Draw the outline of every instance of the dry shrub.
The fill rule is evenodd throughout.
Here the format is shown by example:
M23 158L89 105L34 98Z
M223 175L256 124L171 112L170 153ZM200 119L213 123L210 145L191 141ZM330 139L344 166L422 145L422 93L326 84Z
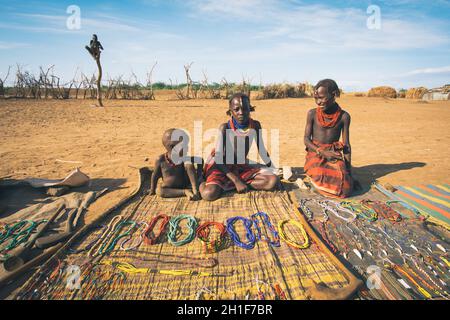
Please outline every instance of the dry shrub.
M362 92L355 92L354 95L356 97L365 97L366 95L366 93Z
M391 98L395 98L397 97L397 93L395 89L391 87L385 86L379 86L381 87L376 87L369 90L368 95L368 97L380 97Z
M411 88L407 90L406 94L406 98L409 99L422 99L423 95L427 92L428 92L428 89L424 87L419 87L415 88Z
M311 96L313 92L313 86L307 83L301 83L294 85L285 83L283 84L275 84L264 86L260 93L256 98L260 100L265 99L272 99L293 98L299 98L309 96Z

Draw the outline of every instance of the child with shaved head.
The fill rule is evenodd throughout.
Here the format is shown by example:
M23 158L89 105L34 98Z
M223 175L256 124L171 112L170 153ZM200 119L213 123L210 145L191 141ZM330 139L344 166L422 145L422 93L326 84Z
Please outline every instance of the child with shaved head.
M162 139L162 143L167 152L156 158L154 169L151 179L150 194L156 194L165 198L169 198L186 196L191 200L195 200L200 198L197 178L201 176L202 169L199 165L197 172L192 161L193 159L183 154L187 149L189 142L188 136L184 130L172 128L165 131ZM158 184L159 178L162 178L162 183Z

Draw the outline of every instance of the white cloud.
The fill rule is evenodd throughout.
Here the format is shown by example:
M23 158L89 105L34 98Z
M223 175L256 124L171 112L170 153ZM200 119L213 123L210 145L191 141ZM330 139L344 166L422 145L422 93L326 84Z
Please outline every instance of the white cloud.
M297 48L312 50L323 50L323 46L339 49L372 49L397 50L445 45L450 43L450 37L441 21L413 19L401 19L390 16L381 11L381 30L368 30L367 25L368 16L365 10L352 8L335 8L323 5L307 5L301 4L286 6L275 0L225 1L203 0L191 0L191 4L197 18L203 18L205 13L209 14L208 19L238 19L247 21L252 27L242 31L254 39L266 39L282 46L286 50L286 41L290 42L290 46L295 52Z
M30 46L30 45L26 43L12 42L8 42L0 41L0 50L6 50L20 48L26 47Z
M98 30L132 32L136 32L143 31L143 29L137 26L134 26L127 23L122 22L119 18L112 16L105 16L105 15L94 18L85 18L82 13L81 18L81 28L94 28ZM35 14L18 14L16 15L31 19L36 20L42 23L50 24L53 28L50 30L61 31L61 29L66 29L63 31L67 31L66 24L68 16L53 15ZM34 26L33 27L29 27L30 31L36 30L36 32L43 31L49 28L42 28Z
M444 67L430 68L426 68L414 70L407 73L405 75L409 76L412 75L429 74L433 74L450 73L450 66L442 66Z

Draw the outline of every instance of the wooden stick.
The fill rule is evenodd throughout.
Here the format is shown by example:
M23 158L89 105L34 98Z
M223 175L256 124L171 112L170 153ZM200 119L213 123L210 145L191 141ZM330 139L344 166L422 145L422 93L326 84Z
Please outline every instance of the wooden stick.
M63 244L59 244L45 251L36 257L29 261L24 264L17 269L11 272L6 271L3 267L1 264L0 271L0 287L2 287L31 269L41 262L46 260L50 256L57 252L61 248Z

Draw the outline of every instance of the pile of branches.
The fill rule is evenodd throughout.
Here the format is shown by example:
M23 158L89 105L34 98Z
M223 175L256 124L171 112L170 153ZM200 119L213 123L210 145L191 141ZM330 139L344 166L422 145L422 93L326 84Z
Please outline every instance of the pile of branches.
M291 84L285 83L283 84L274 84L268 85L263 87L260 93L255 98L260 100L265 99L273 99L294 98L300 98L305 97L312 96L313 92L313 86L307 83Z
M77 81L78 69L73 79L67 82L62 82L60 77L54 75L54 65L51 66L44 70L41 66L38 74L36 75L25 69L17 64L12 85L8 87L5 85L11 70L10 66L5 78L0 79L0 97L7 98L13 98L54 99L62 99L77 98L83 91L83 99L90 98L94 100L96 96L95 81L95 76L89 77L81 73Z

